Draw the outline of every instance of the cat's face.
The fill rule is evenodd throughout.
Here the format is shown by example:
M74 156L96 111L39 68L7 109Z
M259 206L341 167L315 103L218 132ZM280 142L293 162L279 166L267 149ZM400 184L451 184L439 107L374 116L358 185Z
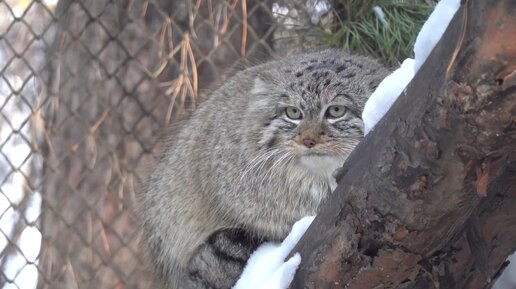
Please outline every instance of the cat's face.
M258 144L261 150L270 151L275 150L279 152L278 157L292 163L298 164L314 171L326 173L341 165L363 136L363 123L360 117L365 101L372 91L370 84L362 80L361 67L354 67L352 63L322 63L319 58L317 61L305 61L292 68L280 69L277 74L256 79L252 92L258 96L254 109L267 116L260 119L261 132Z

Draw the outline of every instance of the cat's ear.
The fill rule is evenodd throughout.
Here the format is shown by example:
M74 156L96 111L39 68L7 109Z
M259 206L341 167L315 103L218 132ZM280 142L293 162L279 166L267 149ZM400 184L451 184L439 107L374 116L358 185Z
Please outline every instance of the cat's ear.
M261 75L257 75L254 79L254 82L250 92L253 94L266 94L271 92L273 86L271 85L272 81L272 77L270 75L266 74L259 74Z
M266 80L260 76L256 76L252 84L250 92L252 101L252 105L249 106L249 110L258 112L258 115L263 115L263 111L273 111L269 108L276 102L270 101L271 96L272 96L274 91L274 87L270 81Z
M269 89L268 84L259 77L254 78L254 82L252 88L250 92L253 94L265 94Z

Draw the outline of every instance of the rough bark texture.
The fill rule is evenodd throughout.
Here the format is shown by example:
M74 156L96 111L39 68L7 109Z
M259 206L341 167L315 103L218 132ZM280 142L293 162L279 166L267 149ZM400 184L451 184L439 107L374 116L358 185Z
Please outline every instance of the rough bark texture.
M290 288L489 288L504 267L504 259L516 249L516 120L516 9L512 0L472 0L465 3L454 17L442 39L404 93L377 126L356 149L346 162L336 191L322 206L318 216L294 251L300 252L303 261Z

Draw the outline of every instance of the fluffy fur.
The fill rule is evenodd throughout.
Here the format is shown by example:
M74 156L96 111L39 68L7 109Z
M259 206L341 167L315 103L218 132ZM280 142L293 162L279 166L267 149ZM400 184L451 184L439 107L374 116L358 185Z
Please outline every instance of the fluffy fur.
M231 288L243 266L238 264L230 265L219 263L226 261L219 253L224 250L226 256L234 256L234 244L240 244L239 250L246 251L240 257L247 260L249 251L256 246L245 243L246 238L227 237L226 233L237 227L254 240L260 239L279 240L285 237L294 222L304 216L315 214L319 204L337 185L331 173L340 166L362 137L363 126L360 116L366 100L388 71L369 58L348 55L334 50L296 55L250 68L238 73L218 89L199 107L176 135L171 137L169 146L148 182L148 187L142 201L142 216L144 231L162 287L178 289L203 288ZM343 105L347 109L342 117L334 118L327 116L330 105ZM286 113L286 107L294 107L300 110L302 115L300 119L289 118ZM218 237L235 241L233 245L214 247L213 238ZM313 141L314 147L307 147L306 140Z

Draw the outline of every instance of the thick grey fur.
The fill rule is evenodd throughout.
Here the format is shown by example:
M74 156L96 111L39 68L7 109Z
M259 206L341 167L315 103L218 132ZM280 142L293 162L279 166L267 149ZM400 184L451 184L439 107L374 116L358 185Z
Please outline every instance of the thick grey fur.
M236 74L215 91L193 114L176 135L170 137L170 143L149 180L147 189L142 198L141 214L144 232L159 279L161 288L185 289L198 288L231 288L242 268L242 264L221 264L220 254L215 254L212 238L223 237L228 229L239 228L255 239L280 240L285 237L294 222L304 216L316 214L319 203L337 186L331 173L340 166L362 137L363 126L360 116L367 98L389 72L377 62L365 57L348 55L334 49L319 52L295 55L249 68ZM246 260L253 247L236 240L233 245L228 241L222 247L226 255L236 254ZM329 104L345 105L346 113L341 119L330 121L325 113ZM285 113L286 106L294 106L302 110L303 118L297 122L288 118ZM317 145L311 149L301 145L303 136L317 140ZM231 249L234 244L242 245L240 249Z

